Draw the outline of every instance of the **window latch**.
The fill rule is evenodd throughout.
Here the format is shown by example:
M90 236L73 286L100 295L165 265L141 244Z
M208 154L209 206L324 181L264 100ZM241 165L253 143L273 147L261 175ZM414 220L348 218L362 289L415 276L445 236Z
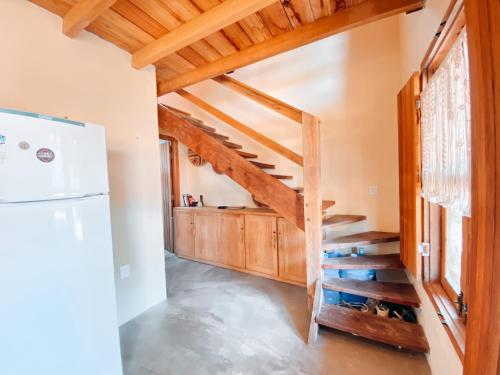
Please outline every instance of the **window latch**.
M430 255L430 243L421 243L419 246L419 251L421 254L421 255L425 257L429 257Z

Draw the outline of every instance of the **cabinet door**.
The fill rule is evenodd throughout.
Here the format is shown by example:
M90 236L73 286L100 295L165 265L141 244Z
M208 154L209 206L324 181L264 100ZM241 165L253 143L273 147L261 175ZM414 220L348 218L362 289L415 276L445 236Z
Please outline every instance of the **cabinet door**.
M193 213L188 211L174 210L174 214L175 238L175 253L180 256L194 257L194 242L193 229Z
M245 220L245 238L246 260L246 267L247 269L275 276L278 276L278 260L277 247L276 218L267 216L246 215Z
M212 262L217 262L217 214L212 212L196 212L194 215L195 241L195 258Z
M284 279L297 282L306 283L306 260L305 237L305 233L286 220L278 217L278 244L279 266L279 276Z
M224 214L219 215L218 224L219 228L218 258L220 263L229 266L241 268L245 268L245 221L243 215L233 214Z

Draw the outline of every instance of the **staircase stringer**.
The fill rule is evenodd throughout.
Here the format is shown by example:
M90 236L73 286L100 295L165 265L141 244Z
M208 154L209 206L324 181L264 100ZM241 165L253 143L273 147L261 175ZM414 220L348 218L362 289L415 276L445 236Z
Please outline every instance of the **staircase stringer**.
M276 211L293 224L304 230L304 198L289 187L260 169L236 153L185 120L176 115L163 105L158 104L159 129L160 135L173 137L210 163L217 172L225 174L264 203Z

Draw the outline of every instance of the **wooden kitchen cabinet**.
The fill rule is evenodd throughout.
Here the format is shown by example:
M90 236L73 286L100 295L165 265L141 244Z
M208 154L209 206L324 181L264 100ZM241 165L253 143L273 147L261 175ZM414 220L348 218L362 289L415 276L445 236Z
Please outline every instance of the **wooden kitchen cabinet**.
M246 260L246 268L255 271L274 276L278 276L278 266L277 237L276 218L272 217L255 215L246 215L245 220L245 238Z
M194 257L194 235L193 212L190 211L174 210L175 241L174 245L175 249L175 253L180 256L185 256L190 258Z
M305 239L305 233L283 218L277 218L278 234L278 247L279 269L279 277L288 280L301 283L306 283L306 262Z
M306 256L304 242L304 233L274 212L269 210L250 208L235 210L221 210L214 207L202 207L198 208L184 207L175 207L174 211L175 227L175 253L180 257L252 274L297 285L304 286L306 282Z
M240 214L223 213L218 215L218 261L223 265L245 269L245 216Z
M195 258L212 262L218 262L218 253L217 246L218 248L217 223L217 216L210 212L199 211L194 213L194 252Z

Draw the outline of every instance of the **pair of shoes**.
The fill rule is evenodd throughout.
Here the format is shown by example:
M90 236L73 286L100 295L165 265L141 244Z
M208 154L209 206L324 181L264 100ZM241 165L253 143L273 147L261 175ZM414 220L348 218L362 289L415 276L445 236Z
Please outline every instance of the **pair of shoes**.
M368 306L364 303L354 302L347 302L341 299L338 304L339 306L346 307L351 309L355 309L362 312L368 312L370 311Z
M388 317L389 315L389 308L382 304L383 303L378 303L376 307L376 312L378 316L384 317Z

